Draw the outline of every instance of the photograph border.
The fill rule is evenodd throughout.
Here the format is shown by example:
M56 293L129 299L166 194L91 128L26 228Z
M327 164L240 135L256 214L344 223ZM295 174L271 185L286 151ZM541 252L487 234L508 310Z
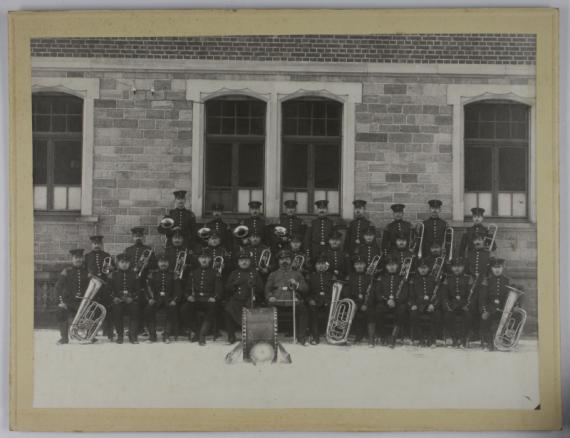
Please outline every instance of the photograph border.
M42 431L383 431L456 430L538 430L559 429L561 425L559 254L559 55L558 10L541 8L523 9L508 8L482 9L372 9L350 10L315 9L297 10L171 10L14 12L9 14L10 152L11 315L10 392L10 429L15 430ZM536 142L542 146L536 155L537 183L536 197L538 258L538 299L540 410L452 410L435 409L417 410L343 409L104 409L33 408L33 371L34 252L32 173L31 63L30 40L34 38L70 37L196 36L215 35L333 34L467 33L532 33L537 35L536 80Z

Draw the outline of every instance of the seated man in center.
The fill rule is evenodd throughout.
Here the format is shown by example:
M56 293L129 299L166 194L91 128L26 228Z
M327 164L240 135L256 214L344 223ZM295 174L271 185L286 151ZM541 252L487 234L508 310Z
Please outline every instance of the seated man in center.
M292 308L293 290L295 296L297 335L298 340L300 344L306 345L306 334L308 323L308 313L307 308L304 302L304 297L308 290L308 287L302 274L298 271L291 269L292 259L292 253L288 250L281 250L277 255L279 268L273 272L269 274L265 288L265 296L267 304L278 308L278 318L283 310Z

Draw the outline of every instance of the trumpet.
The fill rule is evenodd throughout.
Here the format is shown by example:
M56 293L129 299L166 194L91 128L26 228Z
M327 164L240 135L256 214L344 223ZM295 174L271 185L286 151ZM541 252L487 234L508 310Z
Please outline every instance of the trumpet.
M161 234L166 234L174 227L175 223L174 219L168 216L164 216L160 221L158 227L158 232Z
M244 225L237 225L233 231L234 238L235 237L241 239L247 238L249 235L250 231L248 227Z
M493 342L496 349L502 351L510 351L516 347L520 339L524 325L526 321L527 315L525 310L520 308L514 308L515 304L524 293L524 292L508 285L509 293L506 300L504 308Z
M222 256L215 256L213 259L212 267L216 272L218 276L221 276L223 271L225 262L224 261L224 257Z
M381 255L375 255L370 262L366 270L366 275L373 276L375 273L378 267L382 257Z
M175 277L178 279L182 279L183 277L184 272L187 258L188 254L187 250L182 250L184 251L180 251L177 255L176 262L174 270Z
M106 315L106 308L101 304L93 300L104 283L104 280L96 276L92 276L72 323L69 328L69 337L81 341L91 341L94 337L100 328Z
M405 285L409 278L409 274L410 274L413 263L414 256L406 257L403 261L402 265L400 269L399 276L402 277L396 293L396 299L399 299L403 290L404 285Z
M112 266L112 260L110 256L103 258L103 261L101 269L101 273L107 275L110 273Z
M150 258L152 254L152 250L148 249L145 249L137 262L134 270L137 278L141 277L144 270L148 265Z
M422 258L422 248L423 244L424 232L425 228L423 222L417 222L414 226L410 231L410 240L409 238L410 243L409 248L411 252L417 254L418 258Z
M442 247L442 256L450 261L452 260L453 256L454 229L450 226L446 226L444 233L444 237Z
M198 237L202 239L203 240L207 240L211 237L212 233L212 230L208 227L201 227L197 232Z
M294 256L291 267L292 270L301 271L302 271L305 261L305 257L302 255L298 254Z
M351 327L356 311L356 304L352 299L348 298L340 299L341 292L343 287L343 283L339 281L334 281L332 288L332 294L326 333L327 342L331 344L342 344L347 342Z
M484 238L483 244L484 248L488 251L493 251L493 247L495 243L497 231L498 231L498 226L495 224L489 224L489 226L485 237Z
M267 248L262 250L258 263L258 267L257 265L258 270L262 270L269 269L271 257L271 251Z

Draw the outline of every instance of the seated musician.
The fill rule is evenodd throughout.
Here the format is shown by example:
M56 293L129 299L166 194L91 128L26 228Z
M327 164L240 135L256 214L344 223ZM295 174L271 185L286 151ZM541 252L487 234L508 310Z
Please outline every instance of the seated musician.
M278 316L284 309L291 308L293 296L295 300L295 305L298 342L302 345L306 345L306 334L308 323L308 318L306 305L304 304L303 297L307 292L308 288L303 275L299 272L291 269L292 255L289 250L282 250L277 254L279 268L269 274L265 287L265 298L268 305L279 307Z
M309 319L311 335L310 345L317 345L320 341L320 336L326 326L328 319L331 301L332 287L334 280L334 274L330 269L330 265L326 256L323 254L315 260L315 272L309 274L309 278L308 282L309 290L307 297L309 312Z
M169 269L173 270L180 255L183 251L187 252L185 267L183 271L183 277L181 280L186 280L189 271L198 267L198 262L195 253L195 249L193 250L187 247L184 242L184 236L179 227L173 227L171 238L172 240L172 245L165 248L164 255L168 260L169 264Z
M341 298L350 298L356 303L356 311L351 330L355 335L355 342L358 343L363 339L366 330L367 302L367 296L370 291L369 289L371 281L373 281L373 276L367 275L366 270L367 265L365 259L359 255L353 256L353 271L348 277L347 284L343 287Z
M59 298L57 317L58 324L60 332L60 338L57 344L68 344L69 340L68 334L69 330L69 317L73 318L75 315L89 283L88 272L84 265L83 249L70 249L71 261L71 266L65 268L60 274L56 283L55 288L56 293Z
M420 259L417 264L417 275L410 280L408 290L408 301L410 308L410 314L411 336L412 342L419 340L421 345L431 346L435 346L436 323L439 321L439 297L435 289L436 283L427 264L424 259Z
M170 267L169 259L164 253L158 257L158 269L150 272L147 278L147 291L148 297L144 312L146 324L149 330L149 342L156 342L157 338L156 323L157 313L162 310L166 311L165 327L163 334L163 342L170 343L172 335L176 341L178 334L178 311L177 306L181 299L181 290Z
M239 253L237 261L237 268L230 273L224 287L227 301L225 307L225 315L226 327L228 335L228 342L231 344L235 343L235 331L240 329L242 322L242 309L245 307L253 307L258 296L263 294L263 281L257 270L252 263L252 257L249 251L243 251Z
M479 309L481 320L482 348L491 351L495 350L494 340L503 311L510 291L508 287L511 282L510 278L504 275L504 266L505 260L500 258L494 258L491 262L491 273L487 279L486 286L480 289ZM520 297L513 308L520 307L521 303Z
M376 231L375 227L371 225L363 231L363 240L359 246L357 252L361 259L362 257L367 267L370 264L374 257L382 255L382 251L376 240ZM378 264L376 274L380 273L382 268L381 264Z
M404 233L395 233L395 248L391 251L390 256L396 259L399 265L401 265L405 259L414 255L409 248L409 235Z
M191 329L191 333L189 337L190 341L195 342L198 340L200 346L206 345L206 337L210 330L214 324L218 308L218 302L222 299L223 286L221 278L217 271L212 268L212 254L209 248L204 248L198 255L199 267L191 271L185 286L185 297L186 301L182 307L181 312ZM203 314L202 324L199 324L200 314Z
M142 300L142 295L138 280L135 273L130 268L130 258L127 254L123 253L117 256L117 260L118 270L111 274L110 284L111 292L113 299L113 317L117 334L117 344L123 344L124 326L123 319L126 314L129 319L129 341L133 344L138 344L138 327L140 315L140 303Z
M484 236L488 234L488 229L486 225L484 225L484 217L485 209L477 207L471 209L473 225L465 231L460 242L459 253L460 256L466 256L466 251L473 248L473 239L475 234L480 234ZM493 243L492 251L496 251L496 243Z
M457 257L451 261L451 273L446 278L442 286L442 304L445 315L446 332L452 337L452 346L468 348L468 337L472 326L473 304L469 301L469 296L473 282L473 278L465 273L465 263L463 257Z
M440 242L433 241L429 247L429 252L425 257L425 261L427 264L430 270L430 272L433 268L437 258L441 257L442 253L442 246ZM448 272L447 271L444 267L444 272Z
M251 263L254 268L258 268L260 275L265 279L270 272L273 260L270 260L269 266L264 266L259 269L259 262L262 255L265 250L270 250L269 246L262 243L262 236L258 232L254 231L250 234L249 242L249 246L245 247L245 251L251 252L252 258Z
M370 348L375 346L376 330L377 324L381 327L388 326L390 330L389 344L392 349L395 345L400 331L401 326L404 321L408 309L407 294L407 287L404 282L404 280L399 274L399 258L388 257L385 268L385 272L381 275L380 280L376 281L368 298L367 309L367 313L369 344ZM382 342L386 343L385 337L382 337Z

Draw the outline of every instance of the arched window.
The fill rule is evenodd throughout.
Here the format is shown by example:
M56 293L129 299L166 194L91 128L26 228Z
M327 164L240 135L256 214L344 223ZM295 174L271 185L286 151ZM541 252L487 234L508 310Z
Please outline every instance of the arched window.
M313 213L313 202L320 199L327 199L329 203L329 211L334 214L340 212L341 186L341 171L342 111L343 107L342 103L330 99L314 97L305 97L285 101L282 105L283 118L282 123L282 200L294 199L298 201L298 213Z
M501 217L515 217L524 218L528 216L529 156L529 126L530 106L510 101L500 101L486 100L465 105L465 128L464 132L465 156L465 192L464 196L465 216L470 215L470 208L481 207L485 209L488 216Z
M256 200L263 202L266 102L245 96L233 95L209 100L205 104L206 121L205 174L205 198L204 212L211 212L212 203L222 203L227 212L247 213L249 201Z
M41 211L81 211L82 151L82 142L83 100L77 96L61 93L47 93L40 92L32 94L33 163L34 209Z

